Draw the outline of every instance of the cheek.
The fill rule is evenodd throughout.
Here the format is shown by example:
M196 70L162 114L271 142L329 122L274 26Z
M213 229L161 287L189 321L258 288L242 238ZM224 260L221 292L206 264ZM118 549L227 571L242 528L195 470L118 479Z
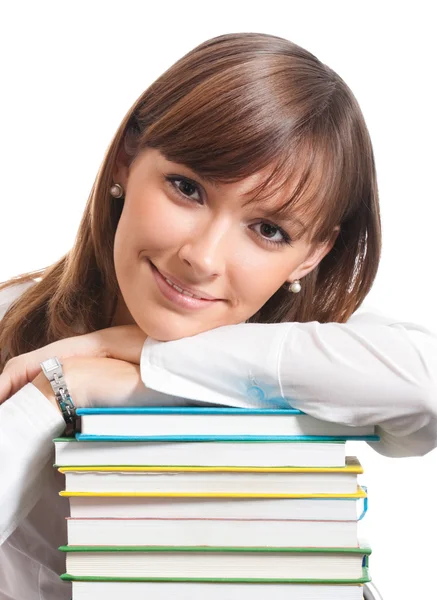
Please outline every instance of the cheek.
M275 256L274 253L262 253L256 252L252 255L247 252L245 257L242 256L233 261L234 268L232 270L232 285L245 309L249 309L253 314L262 307L273 294L285 283L287 278L296 266L296 260L289 256L279 255Z
M191 226L187 223L174 204L169 201L164 193L156 192L145 193L137 197L130 197L124 207L117 229L115 240L115 252L119 257L126 254L137 255L141 252L154 252L177 246Z

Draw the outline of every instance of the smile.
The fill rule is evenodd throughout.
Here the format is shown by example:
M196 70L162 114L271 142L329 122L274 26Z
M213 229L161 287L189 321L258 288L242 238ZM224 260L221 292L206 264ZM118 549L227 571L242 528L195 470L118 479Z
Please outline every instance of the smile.
M163 296L168 300L181 307L192 310L196 310L209 307L213 304L220 301L220 299L212 298L210 299L195 295L194 293L181 287L172 281L160 272L150 260L146 260L149 264L157 286Z
M173 284L170 280L165 277L164 276L165 281L171 286L179 292L188 296L200 299L203 299L199 296L196 296L188 291L183 289L179 287L175 284Z

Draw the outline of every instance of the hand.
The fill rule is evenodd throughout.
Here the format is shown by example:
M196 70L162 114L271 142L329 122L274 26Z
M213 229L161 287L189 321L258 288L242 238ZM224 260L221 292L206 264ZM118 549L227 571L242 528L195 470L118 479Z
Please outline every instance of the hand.
M45 360L56 356L63 362L66 358L79 356L86 357L114 358L136 364L140 363L141 350L147 336L137 325L126 325L108 328L94 332L64 339L47 345L41 348L10 359L6 364L3 372L0 376L0 404L15 393L25 385L33 380L41 371L40 363Z
M141 379L139 365L116 359L97 357L70 357L63 360L63 368L67 385L72 399L76 407L142 405L146 404L146 388ZM51 385L45 376L41 371L32 382L54 405L58 407Z

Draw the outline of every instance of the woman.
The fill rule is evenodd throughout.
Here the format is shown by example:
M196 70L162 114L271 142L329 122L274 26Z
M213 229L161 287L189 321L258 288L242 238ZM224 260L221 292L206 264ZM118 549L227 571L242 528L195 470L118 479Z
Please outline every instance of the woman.
M263 34L228 34L206 41L177 62L143 93L121 123L98 173L72 250L52 267L7 282L0 297L4 314L0 335L3 373L0 377L1 476L7 484L0 498L0 598L69 598L69 589L57 579L64 566L56 547L66 540L63 519L69 509L57 495L63 484L52 468L52 438L62 433L65 424L48 381L40 371L40 361L56 356L62 359L68 387L75 406L138 403L206 402L234 406L295 406L320 419L356 425L375 424L382 440L374 449L391 456L422 455L437 446L436 337L424 328L357 310L374 282L380 255L380 223L376 176L371 142L359 106L343 80L310 53L284 39Z

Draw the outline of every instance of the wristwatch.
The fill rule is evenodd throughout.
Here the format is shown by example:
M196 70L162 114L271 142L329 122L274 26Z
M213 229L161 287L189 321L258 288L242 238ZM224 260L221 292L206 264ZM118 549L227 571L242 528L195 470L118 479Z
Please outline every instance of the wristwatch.
M76 410L74 404L67 387L61 361L57 357L53 357L42 362L40 364L42 371L50 383L61 411L66 423L70 428L72 433L76 433Z

